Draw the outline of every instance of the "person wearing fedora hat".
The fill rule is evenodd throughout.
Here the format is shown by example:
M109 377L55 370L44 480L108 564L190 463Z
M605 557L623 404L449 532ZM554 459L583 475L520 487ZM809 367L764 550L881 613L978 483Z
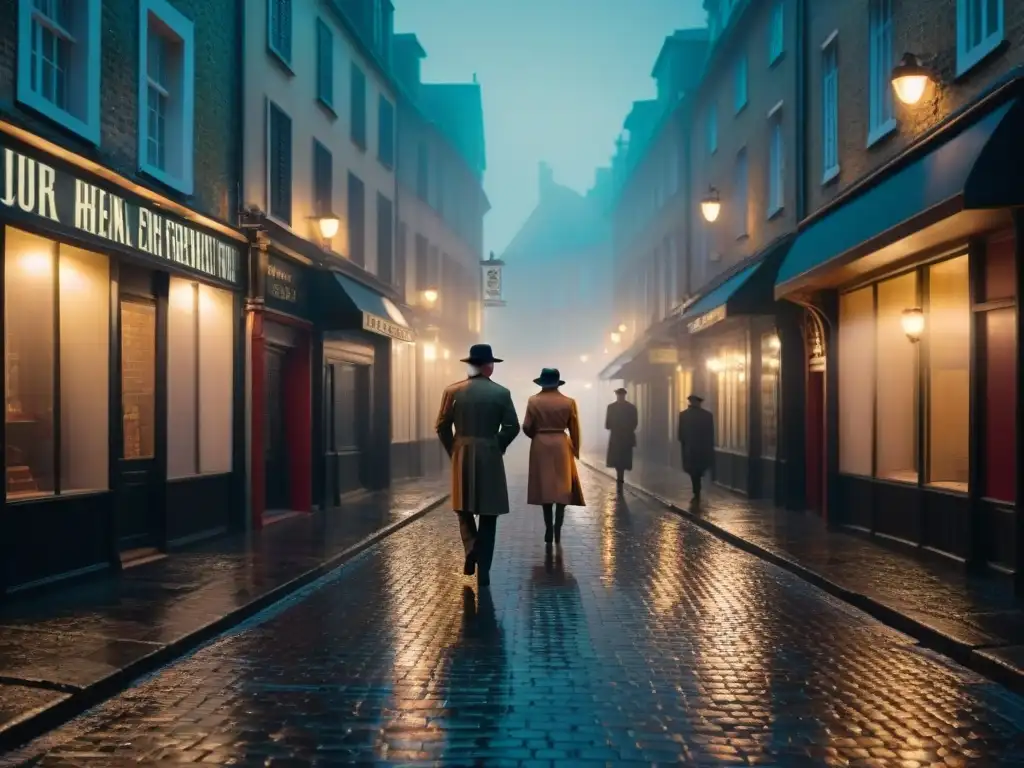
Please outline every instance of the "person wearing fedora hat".
M581 485L575 460L579 458L581 441L578 411L576 401L560 392L559 387L564 384L557 369L545 367L535 382L542 390L529 398L523 424L523 433L531 439L527 496L527 504L541 506L543 510L546 544L559 543L566 506L585 506Z
M713 414L701 407L704 398L692 393L688 398L689 407L678 414L677 437L681 445L683 471L689 475L693 490L693 502L700 502L703 474L712 467L714 460L714 439L715 435Z
M503 362L494 356L490 344L474 344L463 361L469 365L468 377L445 388L436 424L436 432L451 460L452 472L451 504L458 516L465 557L463 573L470 576L477 570L479 586L489 585L498 517L509 512L507 481L503 459L505 451L521 430L510 391L491 380L495 363ZM480 517L478 526L474 516Z
M606 460L606 466L616 469L617 490L621 493L623 488L625 471L632 471L633 457L633 450L636 445L636 431L638 424L638 415L636 406L626 400L627 389L621 387L615 390L616 400L607 407L605 427L609 432Z

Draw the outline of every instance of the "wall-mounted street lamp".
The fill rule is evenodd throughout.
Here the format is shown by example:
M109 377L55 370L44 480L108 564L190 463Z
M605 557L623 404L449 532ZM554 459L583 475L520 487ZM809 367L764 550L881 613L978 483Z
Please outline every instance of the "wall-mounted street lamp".
M894 91L899 99L905 104L913 106L917 104L923 97L929 83L934 80L931 71L923 66L918 56L912 53L905 53L898 64L893 69L891 75L891 81Z
M426 306L431 307L436 303L439 297L439 293L437 289L433 288L428 288L421 291L421 298Z
M624 323L620 323L617 328L618 333L625 333L627 330L627 325Z
M911 343L915 343L919 342L925 328L925 317L922 308L911 308L903 311L901 318L901 325L904 332Z
M321 246L330 251L331 241L338 233L340 226L340 219L334 214L330 212L326 212L319 215L310 217L310 219L316 222L319 233L321 237Z
M715 187L711 186L701 202L701 211L704 218L707 222L712 223L716 221L720 214L721 208L721 202L719 192Z
M610 335L610 339L613 344L619 344L621 340L621 334L618 332L612 332Z

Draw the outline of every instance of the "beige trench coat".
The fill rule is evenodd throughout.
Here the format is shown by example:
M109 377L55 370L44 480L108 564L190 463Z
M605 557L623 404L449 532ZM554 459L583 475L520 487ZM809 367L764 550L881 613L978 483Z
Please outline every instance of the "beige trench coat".
M435 430L452 461L452 508L456 511L482 515L501 515L510 512L503 456L506 449L521 430L509 390L480 375L449 385L444 392Z
M529 399L522 429L531 440L527 502L532 505L555 504L586 506L575 461L580 455L580 428L576 401L555 390L544 390Z

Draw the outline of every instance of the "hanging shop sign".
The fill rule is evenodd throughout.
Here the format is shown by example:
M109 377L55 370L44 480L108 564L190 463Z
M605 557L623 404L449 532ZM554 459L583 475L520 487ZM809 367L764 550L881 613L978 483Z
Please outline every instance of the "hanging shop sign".
M0 209L11 215L75 237L95 241L99 247L109 247L236 285L242 278L242 248L237 244L204 231L186 220L145 204L140 199L113 186L95 184L65 169L64 165L38 159L5 145L0 140Z
M414 335L410 329L392 321L368 312L362 312L363 323L361 327L365 330L405 342L414 342Z
M505 306L506 302L503 299L502 269L505 263L497 259L492 252L489 259L481 262L483 287L483 303L485 307L492 307Z
M674 347L668 347L664 348L653 348L648 351L648 359L651 364L662 365L676 365L678 362L678 350Z
M697 317L688 323L687 329L690 334L696 334L722 321L726 318L726 306L723 304Z
M820 320L814 313L808 312L806 316L807 320L806 324L807 338L806 347L808 354L808 372L819 373L826 371L826 355L823 328Z

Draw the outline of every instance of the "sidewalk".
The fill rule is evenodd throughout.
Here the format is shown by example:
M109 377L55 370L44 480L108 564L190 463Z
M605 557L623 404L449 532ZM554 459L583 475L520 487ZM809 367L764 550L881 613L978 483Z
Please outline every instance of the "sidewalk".
M0 753L46 731L117 691L133 679L181 655L344 563L381 539L430 511L447 498L449 481L443 478L398 483L392 490L374 494L329 512L291 517L272 524L258 534L225 536L125 571L119 577L103 577L63 587L45 595L29 595L0 606Z
M692 492L688 478L679 470L636 462L634 471L626 475L627 486L650 496L727 541L795 573L819 587L961 663L1019 691L1024 691L1024 603L1015 599L1009 579L966 574L959 566L892 550L875 541L828 528L818 516L783 510L763 501L749 501L706 482L700 509L691 509ZM611 476L601 455L584 452L582 463Z

